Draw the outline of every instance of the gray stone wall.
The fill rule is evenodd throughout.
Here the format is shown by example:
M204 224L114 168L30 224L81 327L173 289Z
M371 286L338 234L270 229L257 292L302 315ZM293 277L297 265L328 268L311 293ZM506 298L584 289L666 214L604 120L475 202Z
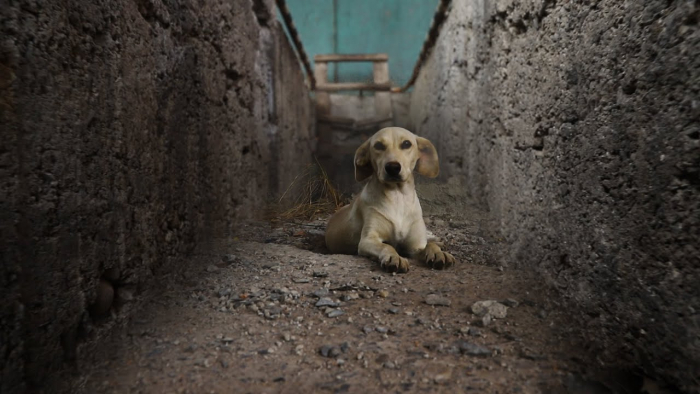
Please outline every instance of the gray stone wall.
M314 131L312 109L298 62L272 12L272 0L138 0L60 1L1 0L0 7L0 254L0 392L7 393L53 387L52 373L80 359L80 346L105 330L109 323L127 316L130 302L144 292L158 273L175 271L180 257L205 238L224 236L279 192L311 158Z
M444 177L456 176L464 182L467 192L496 215L507 243L508 263L537 270L561 295L559 302L575 316L577 327L601 362L640 366L649 374L662 376L688 392L700 391L700 172L700 4L696 1L459 0L455 1L436 48L412 92L411 121L417 132L435 141L443 161Z

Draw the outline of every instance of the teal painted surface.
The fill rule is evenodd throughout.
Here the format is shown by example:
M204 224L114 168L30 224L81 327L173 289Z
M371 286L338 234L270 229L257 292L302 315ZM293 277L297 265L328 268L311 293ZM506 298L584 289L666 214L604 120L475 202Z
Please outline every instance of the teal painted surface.
M287 4L294 20L304 46L312 62L314 55L332 53L387 53L389 57L389 71L392 82L397 86L405 84L409 79L430 25L439 0L287 0ZM329 67L329 80L341 82L372 81L372 63L345 63L338 65L337 76L334 67Z

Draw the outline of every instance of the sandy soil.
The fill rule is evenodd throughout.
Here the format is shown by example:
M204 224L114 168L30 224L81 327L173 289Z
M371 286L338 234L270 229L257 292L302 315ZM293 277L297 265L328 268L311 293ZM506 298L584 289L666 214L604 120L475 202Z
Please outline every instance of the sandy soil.
M203 245L189 258L187 271L172 274L159 294L150 296L125 329L95 350L94 363L81 366L81 376L73 382L73 391L89 393L202 393L399 392L586 393L608 392L601 386L581 378L584 367L561 327L562 317L548 308L547 297L537 279L498 264L498 238L486 235L483 213L466 206L457 215L445 213L428 200L428 227L460 261L456 267L445 271L432 270L414 261L409 273L401 275L384 273L375 262L360 257L323 254L323 221L283 225L273 228L264 222L242 225L239 234ZM489 319L472 312L473 303L486 300L500 301L506 317Z

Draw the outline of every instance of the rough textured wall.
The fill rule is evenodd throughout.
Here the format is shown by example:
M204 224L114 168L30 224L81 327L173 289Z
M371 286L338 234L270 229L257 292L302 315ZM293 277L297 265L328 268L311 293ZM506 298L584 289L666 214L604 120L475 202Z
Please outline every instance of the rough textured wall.
M200 239L224 235L292 180L298 162L309 162L314 133L310 102L296 58L272 12L272 0L172 0L28 1L0 0L0 181L0 391L7 393L52 386L51 372L80 359L79 348L128 313L130 302L148 287L155 273L175 270L174 263Z
M656 1L477 0L456 1L436 47L413 92L411 109L416 130L437 142L446 174L461 177L470 193L498 217L510 250L509 263L534 268L562 294L561 302L578 318L578 327L601 361L642 366L648 374L660 374L688 392L700 392L700 197L700 2L681 0Z

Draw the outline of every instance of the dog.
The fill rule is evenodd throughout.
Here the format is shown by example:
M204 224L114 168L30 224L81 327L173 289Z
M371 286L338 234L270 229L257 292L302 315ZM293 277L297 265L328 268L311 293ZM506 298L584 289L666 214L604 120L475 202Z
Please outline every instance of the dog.
M427 230L423 219L421 207L415 190L414 171L429 178L436 178L439 173L439 163L436 149L430 141L400 127L389 127L380 130L366 141L356 150L354 158L355 179L359 182L369 179L358 196L348 205L341 208L329 220L325 235L326 246L333 254L356 254L376 259L386 271L404 273L409 271L409 263L406 257L418 259L434 269L441 269L455 264L455 258L450 254L442 251L439 245L427 239Z

